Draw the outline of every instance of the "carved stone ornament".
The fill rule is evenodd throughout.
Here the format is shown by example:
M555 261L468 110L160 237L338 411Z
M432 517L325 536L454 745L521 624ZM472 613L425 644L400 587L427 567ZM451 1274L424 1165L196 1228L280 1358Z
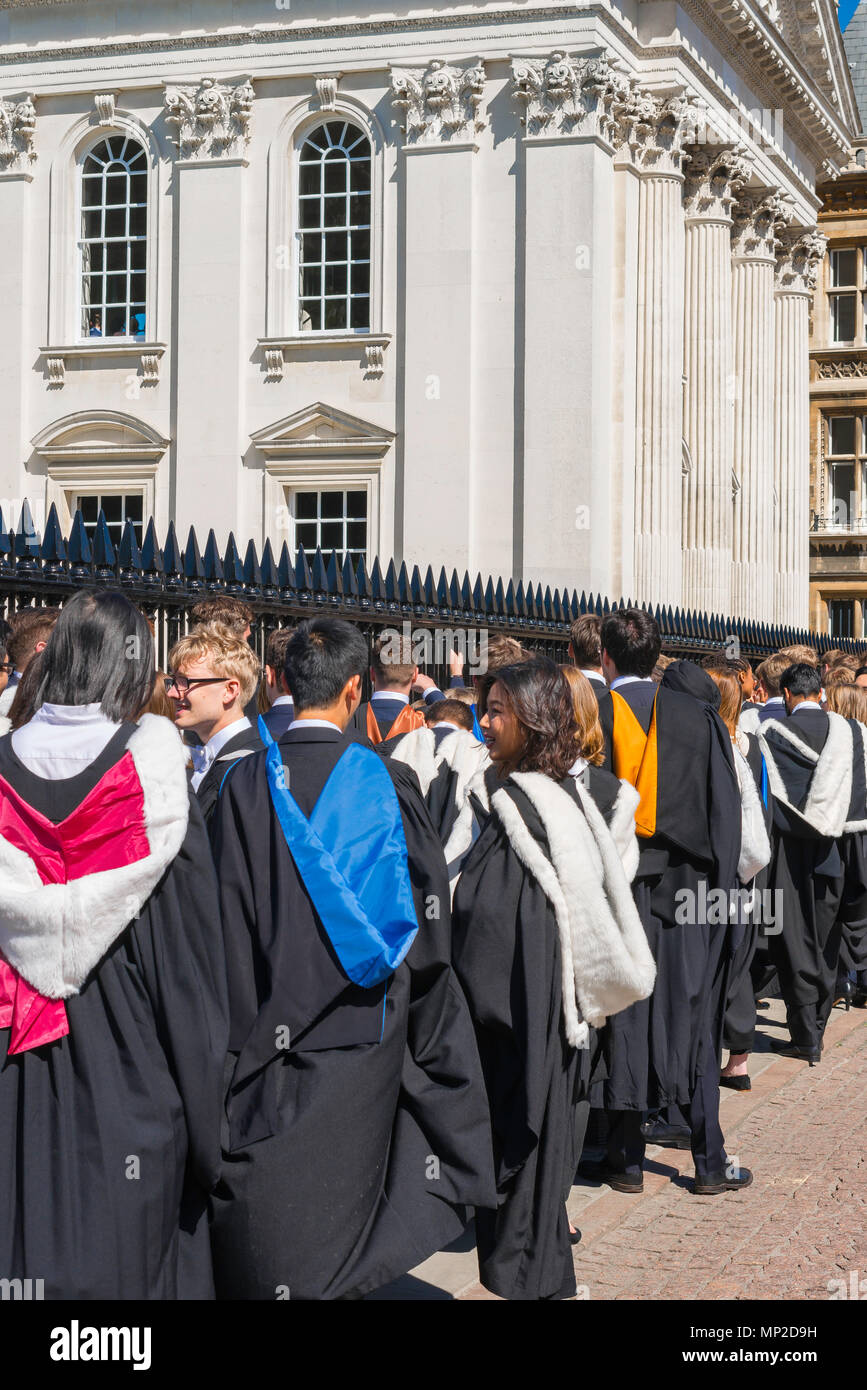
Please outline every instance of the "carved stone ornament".
M484 91L485 71L482 60L474 60L462 68L437 60L433 60L426 69L393 69L391 75L392 103L401 116L400 128L407 146L470 141L485 127L480 111Z
M277 381L282 380L284 373L284 356L282 348L267 348L265 352L265 379L269 381Z
M843 360L821 360L817 362L817 379L846 379L863 377L867 376L867 361L856 359L847 359Z
M180 158L201 160L242 155L249 141L251 115L254 92L249 78L240 78L232 82L223 82L211 77L203 78L198 87L167 88L165 102L166 123L177 131L174 140Z
M781 235L793 219L794 210L790 202L776 189L759 189L743 195L736 204L733 212L732 251L735 256L748 260L775 260L781 241Z
M694 221L730 220L732 206L749 178L752 167L745 146L692 146L688 146L688 158L685 166L684 205L687 218Z
M367 372L372 375L381 375L384 370L384 346L380 343L368 344L365 349L365 364Z
M336 100L339 81L339 75L325 75L314 78L317 98L320 108L324 110L334 110L336 106Z
M99 126L110 126L114 120L116 104L116 96L112 93L99 93L94 95L94 103Z
M635 167L646 172L662 175L679 175L688 156L688 148L695 144L697 133L705 125L705 107L694 95L681 92L670 95L652 93L641 88L634 77L629 79L627 94L615 101L616 133L614 142L622 159L626 154Z
M547 58L512 58L512 93L528 136L573 135L598 134L612 142L618 129L617 116L619 110L630 97L631 89L629 75L612 65L605 53L591 56L571 56L558 49Z
M783 232L780 239L780 252L777 264L776 286L778 290L813 294L816 288L819 270L825 255L828 239L815 228L806 229L789 229Z
M32 96L28 95L18 101L0 98L0 172L22 169L26 170L36 159L34 144L36 124L36 112Z

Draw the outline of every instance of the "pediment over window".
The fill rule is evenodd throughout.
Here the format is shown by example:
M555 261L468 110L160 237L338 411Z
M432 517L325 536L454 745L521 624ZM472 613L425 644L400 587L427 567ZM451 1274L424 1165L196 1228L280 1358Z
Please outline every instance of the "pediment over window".
M318 402L250 435L252 442L270 460L285 460L295 458L319 458L382 457L386 453L395 437L393 432L330 406Z
M133 417L120 412L106 411L76 412L51 424L34 437L31 443L38 456L54 462L90 462L134 460L160 460L171 442L150 426Z

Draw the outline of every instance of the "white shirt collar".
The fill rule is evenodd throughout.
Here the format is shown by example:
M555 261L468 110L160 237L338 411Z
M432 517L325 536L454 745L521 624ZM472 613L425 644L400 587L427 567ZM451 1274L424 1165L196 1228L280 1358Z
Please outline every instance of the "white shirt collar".
M27 769L38 776L55 780L65 779L78 775L102 752L120 724L110 720L102 713L99 703L71 706L46 703L39 708L28 722L12 734L12 749Z
M583 757L579 756L568 770L568 774L574 777L578 777L588 766L587 760Z
M226 743L244 730L252 727L249 719L245 716L241 716L212 736L205 745L213 762Z
M653 683L652 678L641 678L634 675L619 676L612 681L610 689L614 690L623 685L629 683Z
M461 731L462 727L451 721L445 720L438 720L434 725L430 726L435 730L441 728L447 728L459 731ZM472 732L468 730L463 730L463 732Z
M805 699L795 706L791 712L792 715L807 710L814 710L822 713L819 704Z
M289 726L287 732L297 728L305 729L320 728L335 730L343 735L344 731L336 722L320 719L294 719Z
M387 700L404 704L409 704L410 696L399 691L385 690L375 690L371 696L371 703L377 700Z
M293 697L290 695L280 695L273 700L271 708L272 708L278 705L294 705Z
M579 668L581 674L589 679L604 680L604 676L600 670L588 668ZM620 678L624 680L628 678Z

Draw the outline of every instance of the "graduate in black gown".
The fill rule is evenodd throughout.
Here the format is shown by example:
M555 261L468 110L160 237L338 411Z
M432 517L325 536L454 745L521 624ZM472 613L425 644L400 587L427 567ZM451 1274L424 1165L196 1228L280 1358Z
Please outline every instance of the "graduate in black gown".
M659 630L652 617L640 609L623 609L603 620L602 661L611 688L614 719L613 760L615 773L631 782L640 795L635 819L642 854L632 889L658 969L653 996L609 1020L603 1040L607 1078L593 1100L609 1112L608 1159L601 1165L582 1165L582 1170L624 1192L642 1192L645 1137L641 1130L642 1112L676 1106L687 1115L696 1174L695 1191L713 1195L751 1182L749 1170L732 1172L719 1123L719 1061L726 978L732 945L728 922L728 897L736 888L740 841L740 800L727 729L705 700L719 695L707 674L692 666L678 691L666 685L671 665L658 688L650 677L660 649Z
M34 717L0 742L0 1183L5 1196L0 1213L0 1266L5 1277L43 1279L46 1299L166 1299L214 1297L205 1201L219 1174L223 1061L227 1038L226 986L216 881L202 818L188 790L181 737L164 717L137 714L150 697L154 665L151 636L142 615L117 591L77 594L63 610L44 652Z
M494 1201L488 1110L469 1011L451 968L450 902L444 858L413 773L343 734L359 702L368 649L359 631L345 621L320 619L300 625L287 647L285 671L297 717L277 744L236 764L221 790L213 827L229 973L231 1025L223 1180L215 1194L213 1237L219 1298L320 1300L360 1296L404 1273L458 1236L468 1222L468 1207Z
M719 714L730 735L741 800L741 849L738 867L738 881L743 891L736 916L743 929L732 955L727 985L722 1046L730 1052L726 1065L720 1075L720 1086L745 1092L751 1089L748 1060L755 1043L756 1001L753 980L753 968L759 943L767 944L767 931L776 929L772 898L767 888L767 876L771 855L770 837L773 815L772 802L757 736L738 728L742 702L742 686L735 671L721 666L704 666L720 692Z
M867 925L867 792L865 749L861 723L819 708L820 678L814 667L799 662L786 669L780 678L787 718L764 723L759 736L774 799L774 841L769 886L781 896L781 932L769 938L769 950L776 966L786 1010L791 1042L783 1051L815 1065L821 1057L823 1035L833 1002L843 923L858 937Z
M591 797L581 798L569 770L576 756L569 686L553 662L540 659L501 669L480 690L481 724L500 779L489 778L490 816L464 864L454 899L454 960L473 1015L490 1103L499 1198L496 1209L476 1212L476 1230L480 1278L485 1287L504 1298L522 1300L569 1298L576 1290L565 1202L576 1170L580 1140L575 1111L586 1101L596 1028L612 1013L651 993L654 968L616 846Z

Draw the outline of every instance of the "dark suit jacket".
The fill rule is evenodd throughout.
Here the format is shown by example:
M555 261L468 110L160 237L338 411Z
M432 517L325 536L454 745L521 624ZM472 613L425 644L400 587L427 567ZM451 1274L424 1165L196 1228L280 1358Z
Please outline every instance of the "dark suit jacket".
M783 722L787 717L785 703L773 704L768 703L763 706L759 707L758 715L760 723L764 723L770 720L775 719Z
M223 780L234 763L251 752L259 752L264 748L258 732L255 727L242 730L225 744L205 775L198 787L196 795L207 827L214 812Z
M286 732L295 717L294 710L294 704L278 704L273 706L262 717L271 736L277 741Z

